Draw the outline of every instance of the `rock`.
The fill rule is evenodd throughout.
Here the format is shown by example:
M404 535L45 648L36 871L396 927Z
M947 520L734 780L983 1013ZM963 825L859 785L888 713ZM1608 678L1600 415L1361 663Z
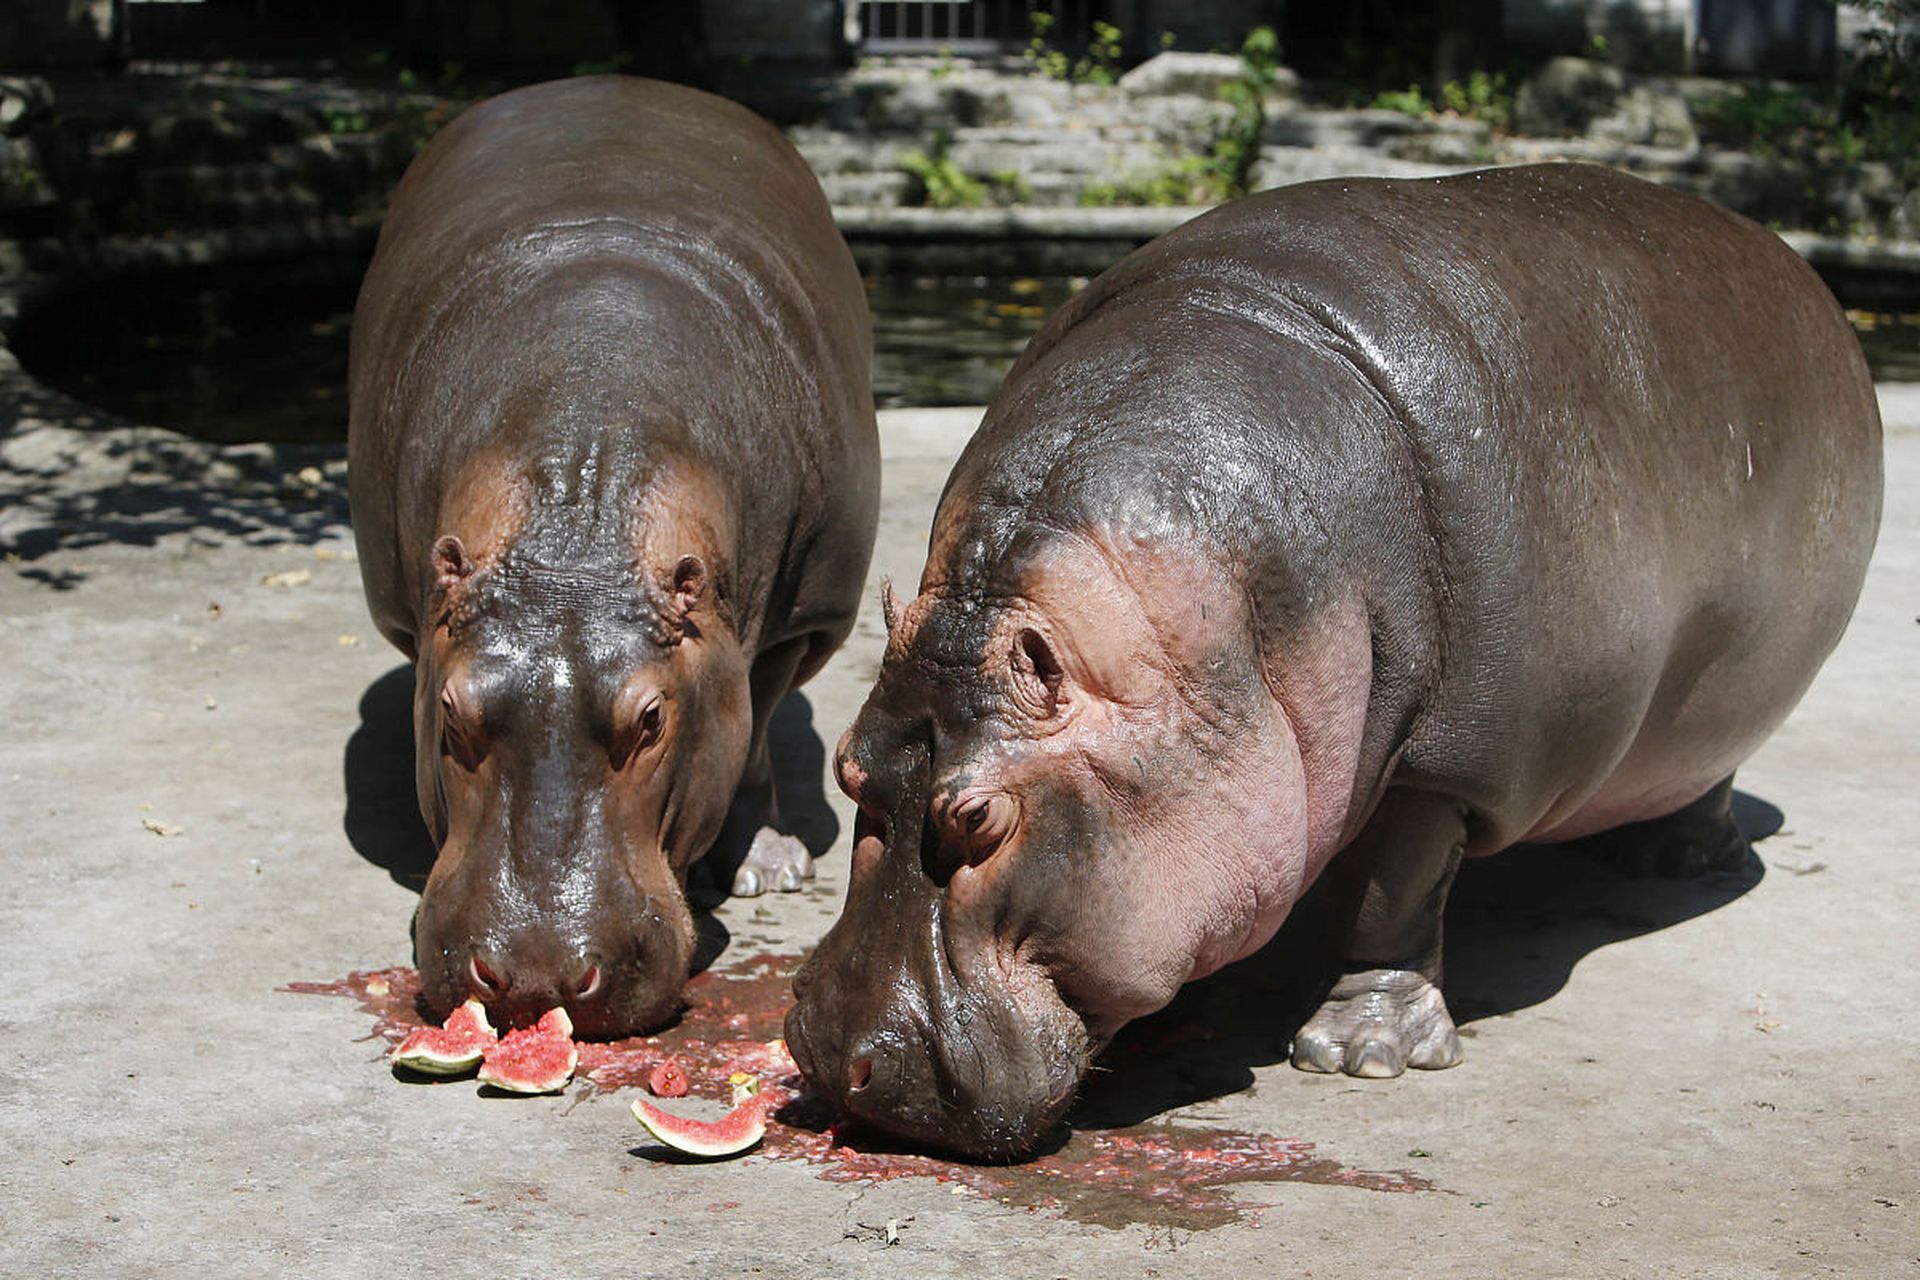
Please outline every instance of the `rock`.
M1572 137L1589 136L1616 143L1690 150L1698 146L1698 136L1685 98L1673 87L1629 75L1610 65L1574 57L1555 57L1522 84L1514 99L1513 118L1515 130L1523 134Z
M1591 121L1610 112L1626 89L1626 76L1616 67L1580 58L1562 56L1550 60L1520 85L1514 99L1513 124L1518 133L1551 136L1579 136L1585 134Z
M1241 77L1243 70L1241 59L1231 54L1167 51L1154 56L1121 76L1118 81L1119 87L1130 94L1140 97L1187 95L1214 97L1222 86Z
M1429 177L1457 171L1465 166L1399 159L1374 150L1348 146L1324 146L1313 148L1264 145L1250 176L1250 188L1257 191L1300 182L1340 177Z
M0 136L19 136L32 127L40 117L51 111L54 101L54 93L46 80L36 77L0 77Z

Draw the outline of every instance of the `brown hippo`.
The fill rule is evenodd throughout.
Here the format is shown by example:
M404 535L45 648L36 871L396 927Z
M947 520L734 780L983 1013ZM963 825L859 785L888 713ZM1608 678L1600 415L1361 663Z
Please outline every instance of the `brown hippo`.
M743 108L694 90L635 79L599 76L519 89L474 106L437 135L404 175L355 309L351 363L351 504L366 594L378 628L414 661L418 799L439 851L415 917L415 950L428 1003L441 1013L476 995L508 1026L563 1004L583 1035L650 1029L674 1010L695 946L685 887L689 866L711 849L735 874L734 892L793 886L811 870L804 847L776 833L766 729L774 704L817 671L851 628L877 524L878 446L870 388L870 327L862 283L809 168L776 130Z
M838 780L859 807L845 913L798 976L787 1035L806 1077L853 1116L916 1140L986 1157L1021 1153L1063 1114L1089 1061L1124 1022L1160 1007L1185 983L1261 948L1317 877L1329 876L1345 965L1292 1049L1297 1066L1377 1076L1455 1063L1459 1044L1438 986L1442 908L1460 858L1672 816L1644 837L1680 865L1746 856L1728 811L1731 773L1791 710L1847 624L1877 531L1881 434L1871 379L1845 318L1813 272L1766 230L1710 204L1598 168L1557 164L1415 181L1333 180L1273 191L1221 207L1132 254L1059 311L1017 362L945 487L916 599L886 602L889 641L879 681L837 752Z

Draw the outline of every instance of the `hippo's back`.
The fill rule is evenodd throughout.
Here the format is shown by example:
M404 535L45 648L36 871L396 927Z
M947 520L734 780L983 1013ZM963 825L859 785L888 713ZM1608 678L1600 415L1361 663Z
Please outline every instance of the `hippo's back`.
M1711 204L1589 165L1549 165L1415 181L1335 180L1264 192L1201 217L1134 254L1073 301L1030 346L953 482L977 505L994 486L983 474L1097 478L1089 510L1184 476L1179 516L1238 559L1288 570L1261 576L1297 587L1268 614L1269 629L1286 629L1327 590L1328 561L1358 579L1376 626L1376 672L1368 752L1401 783L1461 796L1479 815L1476 846L1572 835L1677 808L1722 778L1787 715L1846 626L1879 523L1881 430L1871 380L1846 319L1814 272L1770 232ZM1073 368L1102 375L1080 391L1093 416L1066 408Z
M356 308L351 362L353 514L369 601L385 632L403 646L438 512L461 469L477 458L503 458L497 474L598 475L604 483L637 483L669 453L718 478L723 502L754 515L763 536L735 549L742 593L813 598L785 558L811 546L852 557L877 512L877 443L870 389L871 336L861 280L817 182L797 152L772 126L736 103L678 85L601 75L520 88L473 106L442 130L409 168L396 192ZM603 449L621 455L619 472L593 461Z

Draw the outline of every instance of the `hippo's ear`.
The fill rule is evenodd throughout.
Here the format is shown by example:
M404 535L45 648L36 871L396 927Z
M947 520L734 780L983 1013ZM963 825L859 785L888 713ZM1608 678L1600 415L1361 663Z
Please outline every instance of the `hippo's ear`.
M431 557L437 589L442 592L450 592L473 573L476 566L466 552L463 543L456 535L444 535L435 542L431 551Z
M1012 647L1011 660L1015 698L1025 710L1041 719L1052 716L1061 699L1061 687L1064 676L1063 667L1046 636L1034 627L1020 629Z
M694 611L707 594L708 578L705 562L697 555L688 554L681 557L673 570L671 584L671 595L675 612L682 618Z
M889 640L897 633L901 618L901 606L889 578L882 582L881 601L884 622Z

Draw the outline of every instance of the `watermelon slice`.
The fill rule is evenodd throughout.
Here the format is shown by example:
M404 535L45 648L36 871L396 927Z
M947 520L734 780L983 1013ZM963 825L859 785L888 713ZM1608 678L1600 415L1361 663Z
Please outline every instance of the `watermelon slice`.
M511 1031L484 1050L478 1081L509 1092L529 1094L556 1092L566 1087L578 1064L578 1049L571 1038L573 1027L563 1007L555 1007L543 1015L533 1027Z
M412 1032L393 1052L390 1060L394 1065L421 1074L440 1077L463 1076L480 1064L484 1051L497 1041L497 1033L488 1020L484 1006L476 999L470 999L451 1013L441 1027L421 1027Z
M759 1083L756 1077L737 1072L733 1080L733 1109L719 1121L704 1121L676 1115L660 1108L644 1098L634 1100L631 1109L636 1119L656 1139L675 1150L702 1158L721 1158L743 1153L761 1141L766 1131L765 1100L758 1095Z

